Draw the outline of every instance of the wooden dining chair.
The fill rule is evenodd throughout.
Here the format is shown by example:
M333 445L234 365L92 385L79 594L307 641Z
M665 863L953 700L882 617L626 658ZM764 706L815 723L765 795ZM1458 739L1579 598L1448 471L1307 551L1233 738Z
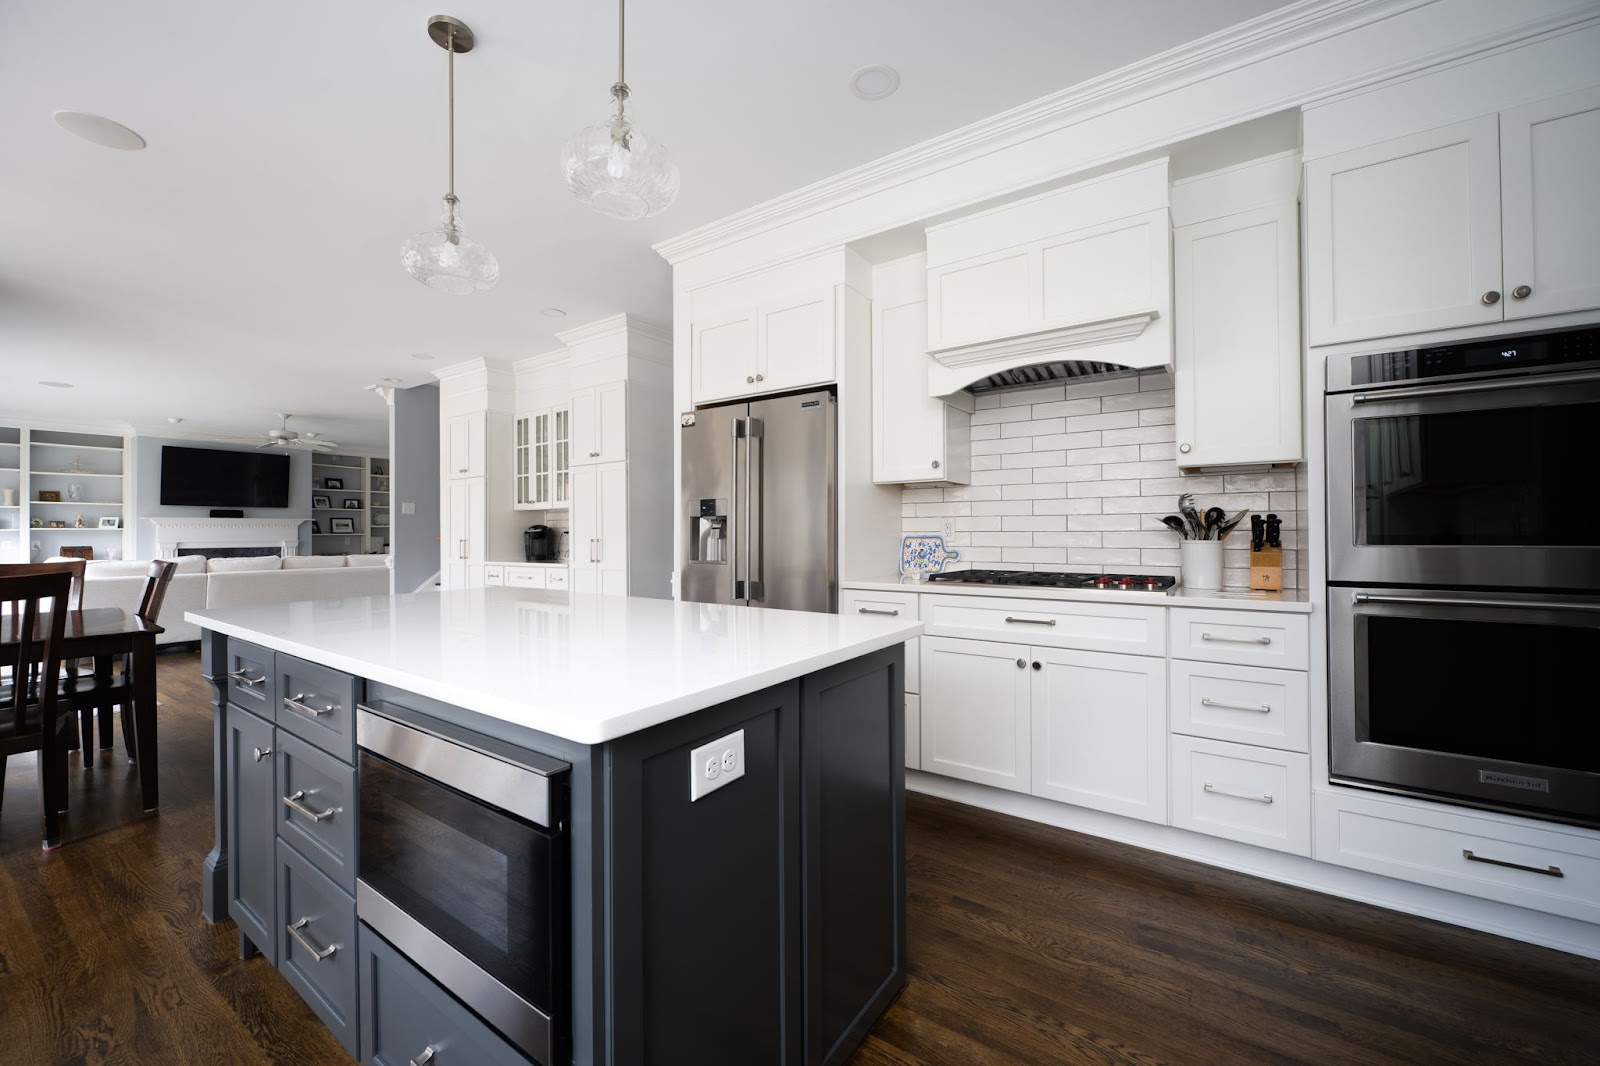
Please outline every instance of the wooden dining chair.
M0 565L0 600L12 605L5 634L0 634L0 662L9 667L10 681L0 681L0 802L3 798L4 773L9 755L38 751L43 844L46 851L58 847L61 840L61 812L66 806L66 751L64 734L70 729L70 718L59 696L56 680L61 669L68 598L71 590L71 573L46 567L29 567L30 573L7 573L21 568ZM40 631L40 617L46 600L50 604L47 624Z
M35 574L67 573L71 580L67 609L72 610L81 610L84 585L86 560L80 559L57 559L42 563L12 564L0 564L0 576L25 576ZM19 605L0 594L0 622L8 618L14 621L18 618ZM0 662L0 680L6 679L10 673L10 666Z
M108 751L112 746L111 715L113 707L120 707L123 739L131 761L136 761L137 756L132 725L132 655L122 655L118 674L114 676L108 664L97 664L92 674L73 678L64 690L72 711L78 718L84 767L92 767L95 732L93 722L98 713L100 749ZM135 613L137 617L151 624L157 624L166 593L176 567L175 561L157 559L151 562L140 604Z

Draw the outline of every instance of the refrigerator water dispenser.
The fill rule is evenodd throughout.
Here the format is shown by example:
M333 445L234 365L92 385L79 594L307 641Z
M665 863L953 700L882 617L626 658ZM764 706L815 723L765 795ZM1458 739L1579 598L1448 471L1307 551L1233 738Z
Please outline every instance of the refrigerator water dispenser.
M697 512L691 518L691 542L692 562L723 564L727 562L727 504L725 500L715 499L702 499L698 501Z

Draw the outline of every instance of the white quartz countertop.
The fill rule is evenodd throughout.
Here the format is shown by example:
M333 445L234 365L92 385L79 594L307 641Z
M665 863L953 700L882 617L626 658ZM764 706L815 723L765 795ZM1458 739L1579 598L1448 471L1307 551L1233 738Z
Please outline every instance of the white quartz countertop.
M611 740L919 636L922 625L884 617L844 616L650 599L498 587L188 611L184 619L198 626L519 725L588 745Z
M1245 590L1191 590L1179 586L1167 593L1100 590L1087 590L919 581L895 576L874 580L844 580L840 586L847 590L886 591L944 595L969 595L1061 601L1104 602L1155 606L1218 609L1257 610L1290 613L1311 613L1312 607L1303 590L1288 590L1276 593Z

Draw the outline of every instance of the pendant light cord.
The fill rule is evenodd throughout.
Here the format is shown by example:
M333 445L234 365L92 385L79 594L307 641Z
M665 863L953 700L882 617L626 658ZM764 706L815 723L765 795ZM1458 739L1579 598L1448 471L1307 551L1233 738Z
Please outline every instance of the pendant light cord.
M625 0L619 0L619 33L618 56L619 72L617 81L619 85L625 85Z
M454 46L455 29L452 25L448 30L447 49L449 55L448 64L449 96L449 192L448 199L453 202L456 200L454 185L455 172L454 165L455 133Z

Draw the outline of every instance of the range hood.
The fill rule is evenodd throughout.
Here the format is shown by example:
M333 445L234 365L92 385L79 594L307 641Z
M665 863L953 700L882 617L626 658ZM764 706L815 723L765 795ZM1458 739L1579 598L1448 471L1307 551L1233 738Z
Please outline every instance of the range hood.
M938 398L965 391L973 393L1116 376L1151 368L1171 369L1171 337L1159 308L1148 311L975 344L929 351L929 392Z

